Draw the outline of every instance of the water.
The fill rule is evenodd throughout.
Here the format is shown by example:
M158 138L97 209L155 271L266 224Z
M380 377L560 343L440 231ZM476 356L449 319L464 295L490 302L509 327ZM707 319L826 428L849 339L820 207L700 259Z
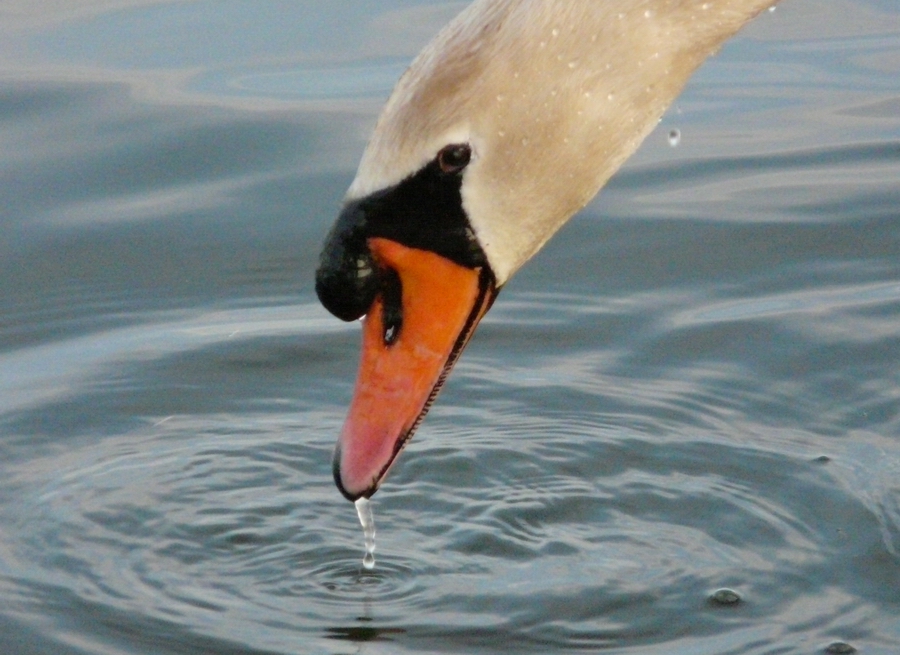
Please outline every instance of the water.
M316 257L392 79L457 4L390 0L316 3L8 2L0 12L0 610L0 652L21 654L256 653L817 653L842 642L865 654L895 654L900 640L900 362L900 24L895 0L789 0L706 65L626 169L503 290L422 427L379 492L379 563L371 572L360 567L360 523L331 480L331 455L355 378L359 325L339 323L318 306L312 286ZM712 602L724 588L738 595L737 604ZM685 136L675 149L667 141L673 127Z
M363 565L365 569L370 570L374 569L376 561L374 556L375 548L375 539L376 533L374 520L374 516L370 501L366 498L362 497L355 501L355 505L360 522L364 532L365 550L365 554L363 560Z
M669 131L668 136L668 141L670 146L674 148L678 146L681 140L681 132L676 128L674 128Z

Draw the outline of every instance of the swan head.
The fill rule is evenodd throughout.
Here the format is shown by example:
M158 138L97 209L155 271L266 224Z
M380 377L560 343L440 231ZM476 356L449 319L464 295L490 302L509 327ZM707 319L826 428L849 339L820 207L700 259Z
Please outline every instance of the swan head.
M768 3L755 0L660 2L652 13L644 0L614 3L591 0L476 0L439 34L403 75L381 114L336 223L326 239L317 273L316 290L325 308L346 321L363 318L363 349L355 393L335 451L334 476L340 491L351 500L372 495L425 414L451 368L501 287L574 213L586 204L650 132L693 70L728 36Z
M459 354L499 291L496 277L472 228L461 197L467 169L472 161L472 147L465 142L445 145L431 159L400 181L356 197L349 197L324 245L317 274L316 290L324 306L343 320L363 319L362 359L354 397L334 455L334 477L339 488L349 500L371 496L426 412Z

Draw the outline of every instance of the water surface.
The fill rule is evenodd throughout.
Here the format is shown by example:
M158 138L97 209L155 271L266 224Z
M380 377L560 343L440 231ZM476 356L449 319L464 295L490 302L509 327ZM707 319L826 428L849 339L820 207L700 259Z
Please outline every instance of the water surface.
M504 289L421 429L376 497L379 565L366 572L357 513L333 487L329 461L355 376L360 327L335 320L318 305L311 285L318 252L381 104L411 56L461 4L405 0L310 2L85 2L12 2L0 11L0 632L1 652L29 654L248 653L814 653L843 641L865 653L896 653L900 630L900 23L895 0L792 0L762 18L703 68L630 164ZM710 598L725 587L741 600L724 606Z

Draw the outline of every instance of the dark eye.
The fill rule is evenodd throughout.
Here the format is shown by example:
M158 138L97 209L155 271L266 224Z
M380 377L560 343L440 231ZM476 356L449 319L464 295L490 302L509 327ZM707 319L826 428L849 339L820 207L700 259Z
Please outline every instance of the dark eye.
M437 155L436 160L441 171L445 174L456 174L462 171L469 163L471 159L471 147L467 144L451 144L441 149Z

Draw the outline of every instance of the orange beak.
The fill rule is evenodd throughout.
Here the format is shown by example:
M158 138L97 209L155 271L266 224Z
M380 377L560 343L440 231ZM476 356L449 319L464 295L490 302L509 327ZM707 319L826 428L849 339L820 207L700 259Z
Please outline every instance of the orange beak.
M399 289L379 293L364 319L361 360L353 398L334 455L334 478L341 492L351 501L374 494L398 455L426 413L453 365L496 296L492 275L484 269L464 267L429 251L407 247L386 238L369 238L368 245L376 264L399 282Z

